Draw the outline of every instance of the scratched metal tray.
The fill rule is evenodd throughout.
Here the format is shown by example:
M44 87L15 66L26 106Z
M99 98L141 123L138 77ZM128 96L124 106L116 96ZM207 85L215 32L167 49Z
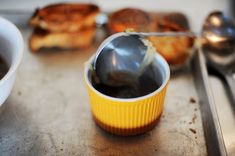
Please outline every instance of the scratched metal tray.
M208 77L203 56L200 50L196 52L192 60L192 64L185 67L182 71L172 74L166 97L164 110L161 119L154 129L147 133L132 137L121 137L110 134L100 129L94 122L91 116L88 97L83 79L83 70L84 64L88 59L96 50L102 39L97 34L97 39L93 46L85 50L61 51L33 54L29 51L27 42L31 31L28 27L20 27L25 41L25 50L23 59L18 74L14 88L10 96L4 105L0 108L1 112L0 117L0 155L97 155L144 155L148 156L157 155L173 155L177 156L188 155L192 156L217 155L226 155L225 146L213 100L208 85Z

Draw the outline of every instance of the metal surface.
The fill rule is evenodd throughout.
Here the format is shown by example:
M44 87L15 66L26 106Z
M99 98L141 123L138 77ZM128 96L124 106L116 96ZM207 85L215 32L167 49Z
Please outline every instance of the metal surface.
M151 62L149 61L146 63L145 59L148 53L148 48L144 43L138 36L130 35L123 33L117 33L105 39L97 50L94 62L94 69L98 77L102 83L111 86L135 85L139 85L138 79L142 74L145 69Z
M103 155L144 155L148 156L157 155L171 155L180 156L184 155L197 156L202 156L207 155L203 129L197 96L191 71L187 70L180 74L172 75L167 93L164 110L161 119L155 128L151 131L142 135L131 137L120 137L109 134L97 127L92 119L89 107L88 97L83 80L83 64L95 51L99 43L90 48L85 51L58 51L46 53L33 54L29 51L25 42L25 54L21 64L15 86L11 95L1 109L0 120L0 152L2 156L19 155ZM21 30L24 35L24 38L27 42L30 31L29 29Z
M22 27L26 27L28 23L28 21L32 15L33 14L33 10L29 11L31 10L24 10L26 9L18 10L4 9L0 9L0 16L1 16L9 20L18 26Z
M230 97L231 102L234 106L235 102L235 80L233 76L233 75L235 71L235 58L232 56L229 57L234 59L233 60L231 63L224 65L218 64L209 60L207 62L209 69L214 75L217 75L217 77L220 77L222 81L225 81L228 94ZM206 52L207 52L207 50L203 50Z
M203 50L207 50L205 52L207 58L212 62L216 63L216 64L225 66L230 64L234 62L235 58L234 54L235 34L235 24L232 20L230 16L230 18L224 15L225 14L219 11L217 11L209 14L206 19L202 27L202 34L205 38L205 40L202 45L203 45Z
M235 130L234 132L235 126L235 118L234 111L235 113L234 106L235 105L232 105L229 99L228 94L226 90L226 87L221 79L212 75L210 75L209 80L209 84L211 87L216 108L219 118L219 120L223 134L223 136L227 152L229 156L235 156Z
M171 80L167 94L163 116L155 129L143 135L139 136L126 138L113 136L99 129L93 122L90 114L88 98L86 93L82 75L83 68L83 64L95 51L98 44L85 51L61 52L47 53L32 55L27 48L27 42L26 45L25 53L16 82L14 89L8 100L0 110L0 155L6 156L11 155L138 155L207 155L205 142L202 127L197 95L194 86L192 74L188 71L181 75L175 75ZM143 6L143 0L136 0L133 6L148 10L181 11L185 13L189 18L193 32L199 32L205 16L211 11L217 9L228 11L232 5L228 5L227 1L216 0L180 1L182 0L171 1L159 0L157 6L155 0L147 0ZM222 83L219 79L212 77L209 82L211 84L226 146L229 155L234 155L235 151L235 131L234 133L235 118ZM29 8L35 8L49 3L56 2L56 0L44 0L39 4L35 1L23 0L15 6L15 1L11 0L2 0L0 8L15 9L21 8L26 10ZM125 3L119 1L97 0L102 9L109 11L124 7L130 6L134 2L131 0L126 0ZM29 35L29 30L22 30L26 43ZM11 16L13 21L17 24L22 21L19 17ZM188 102L191 97L196 98L196 103ZM195 129L197 133L192 133L189 128Z
M235 25L232 20L227 17L221 12L216 11L218 12L213 12L209 14L209 15L206 19L202 32L204 35L208 36L207 41L209 42L204 43L203 48L204 53L207 59L207 62L210 68L216 72L214 73L216 73L226 81L232 104L233 103L235 103L235 81L233 77L233 73L235 72L235 53L234 49L235 39Z
M207 16L207 17L203 25L202 30L202 34L206 39L206 40L211 48L212 47L215 49L222 49L227 48L231 49L231 47L235 42L235 25L231 19L230 19L226 16L220 11L216 11L211 13ZM223 53L225 52L221 50L220 52Z
M194 71L195 82L198 94L200 98L200 102L199 102L202 115L202 121L204 129L204 132L207 143L207 147L208 155L211 156L226 156L227 154L224 141L218 116L213 97L212 96L211 91L209 87L209 82L208 75L205 63L205 59L203 54L201 50L199 49L200 50L195 53L194 61L193 59L192 66Z
M200 34L199 34L192 32L188 31L190 32L126 32L131 35L147 36L159 36L166 37L164 36L174 37L181 36L196 37L200 37Z

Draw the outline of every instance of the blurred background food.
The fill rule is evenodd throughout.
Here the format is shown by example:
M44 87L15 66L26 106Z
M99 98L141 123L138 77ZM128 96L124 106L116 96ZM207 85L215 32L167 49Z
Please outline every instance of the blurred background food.
M109 33L113 34L116 33L125 31L125 30L130 28L134 30L135 31L142 32L151 31L155 29L157 29L153 27L157 25L154 24L154 22L150 15L146 12L140 9L132 8L124 8L120 10L118 10L110 14L109 17L107 26L108 28Z
M97 27L96 24L100 11L99 7L93 4L83 3L61 3L57 4L52 4L36 10L29 22L30 26L35 29L29 39L29 46L32 52L36 52L43 48L54 48L54 47L66 49L79 48L85 48L90 46L95 36ZM107 13L108 19L105 24L105 30L108 35L124 31L127 29L131 29L138 32L161 32L174 31L178 32L186 31L190 31L187 19L184 14L178 13L165 13L149 12L135 8L122 8L122 9ZM172 65L184 64L188 58L193 44L193 38L181 36L179 37L162 37L150 36L148 38L153 44L157 51Z
M192 48L194 40L192 37L183 36L173 37L162 37L150 36L149 39L153 44L158 52L167 60L170 65L174 65L183 64L186 62L190 55ZM154 31L161 32L169 32L167 31L174 32L185 32L190 31L190 29L187 18L184 14L180 13L170 13L161 15L154 13L151 15L154 16L156 26L156 30L152 30Z
M174 12L170 13L166 13L146 12L143 10L131 8L125 8L120 10L119 10L110 14L107 26L108 30L111 34L124 31L130 28L138 32L181 32L190 31L189 25L187 19L187 17L183 14ZM163 37L149 36L148 38L153 44L157 51L167 60L169 64L173 65L184 64L190 55L190 51L193 45L193 38L188 37L184 36L172 37Z
M94 37L96 29L95 26L96 17L99 12L98 6L92 4L66 3L62 3L56 4L49 5L45 7L37 9L28 23L35 29L29 39L29 47L34 53L42 48L50 48L54 47L61 48L82 48L87 47L91 44Z

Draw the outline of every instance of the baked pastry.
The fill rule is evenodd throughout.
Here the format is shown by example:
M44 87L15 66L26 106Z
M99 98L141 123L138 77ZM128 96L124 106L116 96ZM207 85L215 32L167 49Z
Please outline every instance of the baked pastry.
M188 31L190 29L189 26L186 16L180 13L169 13L160 15L155 13L156 14L152 13L151 15L154 20L155 20L155 24L159 25L157 26L159 31Z
M175 32L181 31L179 32L189 31L189 26L186 18L183 14L179 13L167 13L169 14L149 13L145 12L139 9L127 8L119 10L113 13L109 16L108 29L111 34L124 31L130 28L137 32ZM186 61L189 56L189 51L193 44L193 38L183 36L175 37L161 37L151 36L147 38L152 42L154 47L155 47L157 52L158 52L167 60L170 65L175 65L182 64Z
M193 45L194 38L186 36L170 37L162 37L150 36L149 39L153 44L158 52L165 58L170 65L177 65L184 64L188 57L189 57L191 48ZM156 17L155 22L156 20L157 30L154 31L163 32L184 32L189 31L189 28L186 17L182 14L178 13L172 13L170 14L164 15L160 17Z
M154 25L152 22L151 18L148 13L144 11L139 9L129 8L124 8L113 13L109 16L109 20L107 25L108 27L108 29L111 34L124 31L127 29L132 29L139 32L142 31L150 31Z
M94 26L97 14L100 12L98 6L91 4L85 4L65 3L59 3L61 4L56 4L47 6L41 9L37 9L32 17L29 22L30 25L34 27L39 27L46 30L51 31L65 31L70 32L79 31L81 28Z
M60 32L51 32L38 28L35 29L29 40L29 46L32 51L35 52L41 49L42 48L61 48L66 49L81 48L85 48L91 45L92 42L95 35L96 29L97 28L93 27L91 28L85 28L82 30L74 32L64 32L66 31Z
M43 48L53 48L55 47L64 49L77 48L83 48L87 47L92 44L96 31L96 17L99 13L99 9L96 5L90 4L80 4L70 3L66 4L61 2L60 4L56 4L47 6L41 9L36 10L36 11L32 17L29 22L30 26L34 27L34 30L29 39L29 45L30 49L34 52L38 51Z
M154 44L153 45L156 49L156 51L160 53L167 61L170 65L175 65L184 64L190 54L190 49L192 46L192 40L187 37L157 37L153 36L155 37L149 37L150 41Z

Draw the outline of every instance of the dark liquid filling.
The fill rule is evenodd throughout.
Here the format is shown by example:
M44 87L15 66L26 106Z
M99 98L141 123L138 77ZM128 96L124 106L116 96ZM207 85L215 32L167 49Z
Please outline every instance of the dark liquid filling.
M4 60L0 57L0 80L5 76L8 71L8 66Z
M152 67L144 72L149 74L145 74L138 79L139 85L134 85L132 84L119 87L114 87L106 85L100 82L98 77L96 76L95 72L92 72L91 79L92 86L97 90L102 93L109 96L117 98L134 98L144 96L153 92L159 88L161 84L161 82L157 82L155 73L152 68Z

